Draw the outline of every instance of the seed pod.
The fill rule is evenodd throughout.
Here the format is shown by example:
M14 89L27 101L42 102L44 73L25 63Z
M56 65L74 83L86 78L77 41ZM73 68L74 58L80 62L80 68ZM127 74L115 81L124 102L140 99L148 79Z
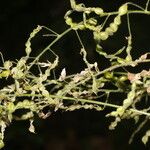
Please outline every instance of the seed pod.
M124 4L119 8L118 13L120 16L127 14L128 10L128 5L126 4Z
M114 23L112 23L111 22L110 27L113 31L114 32L116 32L118 29L118 25Z
M117 62L121 64L126 62L125 61L123 58L118 57L117 60Z
M110 130L114 130L117 125L121 120L120 117L116 117L115 121L111 123L111 125L109 127Z
M114 32L113 32L112 28L108 27L107 29L106 27L105 33L106 31L108 35L112 36Z
M121 76L119 79L120 82L126 81L128 79L127 76Z
M125 57L126 62L128 62L132 61L132 57L129 55L127 55L126 59Z
M122 116L125 110L126 109L122 106L118 107L120 108L116 108L118 109L116 110L119 116Z
M146 133L142 138L142 141L145 145L147 143L150 136L150 130L147 130Z
M3 141L1 139L0 142L0 148L1 150L4 146L5 145Z
M112 79L113 77L113 72L106 72L104 75L106 79Z
M72 18L68 17L67 17L65 22L66 22L67 25L71 25L72 23Z
M1 77L7 78L10 74L11 73L10 70L5 70L0 73L0 78L3 78Z
M120 25L121 23L121 17L119 15L114 18L114 22L116 25Z
M99 34L101 40L106 40L108 37L108 33L106 32L100 32L100 36Z
M133 102L133 99L132 98L128 98L123 101L123 106L125 109L129 107Z
M5 61L4 64L4 69L9 70L12 65L12 62L8 60L9 61Z
M89 14L91 13L91 11L87 9L86 9L84 13Z
M96 41L99 41L100 39L99 33L101 32L93 32L93 36Z
M98 15L102 15L104 12L102 8L94 8L94 12Z
M97 20L93 18L90 18L88 21L89 24L92 25L96 25L97 24Z
M85 25L81 24L80 24L77 26L79 30L84 30L85 29Z
M129 100L130 99L134 99L135 95L135 91L131 91L128 95Z
M7 106L7 109L9 113L13 113L15 111L15 107L14 103L10 102L9 102Z

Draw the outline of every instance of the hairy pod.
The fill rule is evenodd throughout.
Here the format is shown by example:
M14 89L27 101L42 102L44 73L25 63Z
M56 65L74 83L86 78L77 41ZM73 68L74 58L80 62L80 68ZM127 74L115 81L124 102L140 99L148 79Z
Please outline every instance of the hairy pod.
M97 41L104 40L106 40L108 38L108 34L106 32L102 31L103 32L93 32L94 39Z
M116 25L120 25L121 23L121 17L119 15L114 18L114 22Z
M127 14L128 10L128 5L126 4L124 4L119 8L118 13L120 16Z
M99 35L101 40L106 40L108 37L108 33L103 31L99 33L101 34Z
M102 8L94 8L94 10L95 14L100 15L102 15L104 12Z
M110 24L110 27L114 33L115 32L118 30L118 25L113 22L113 23Z

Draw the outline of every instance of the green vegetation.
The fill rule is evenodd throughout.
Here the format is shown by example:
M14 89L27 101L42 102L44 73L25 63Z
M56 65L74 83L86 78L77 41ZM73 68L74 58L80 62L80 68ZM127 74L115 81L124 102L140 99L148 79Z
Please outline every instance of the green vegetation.
M150 113L150 109L148 100L150 92L150 71L144 69L137 73L129 72L127 66L133 69L142 63L148 64L150 62L149 53L141 54L140 58L133 59L131 52L132 52L133 37L130 25L130 14L139 15L137 14L150 15L150 11L148 10L149 0L147 2L144 8L134 3L128 2L119 7L117 11L113 12L105 12L102 8L96 7L87 7L83 4L79 4L74 0L70 0L71 6L71 10L67 11L64 18L69 28L61 34L55 32L47 27L38 25L30 35L25 45L25 49L26 55L16 61L4 60L2 55L3 66L0 69L0 80L12 81L0 89L0 97L1 101L0 106L0 124L1 128L0 139L0 147L4 147L4 133L7 126L14 120L29 120L30 122L29 131L35 133L34 124L34 116L37 115L41 118L45 119L51 114L51 110L57 111L59 109L66 111L73 111L80 108L89 109L94 109L98 111L102 111L108 107L112 108L106 117L113 117L114 121L110 124L109 128L113 130L122 119L134 119L137 124L140 120L140 116L145 117L132 135L129 142L131 143L136 133L149 121ZM54 74L55 70L59 64L59 57L51 47L64 37L64 35L69 34L69 32L75 32L81 47L80 53L86 66L81 72L70 75L68 75L65 67L60 73L60 75L57 79ZM100 66L97 62L91 64L87 58L87 52L79 33L85 32L83 31L88 30L93 34L93 40L95 40L95 51L102 57L106 58L109 62L110 65L106 68L102 70ZM127 44L122 46L118 51L118 49L113 53L106 51L101 45L102 42L114 36L122 24L122 20L126 18L126 24L128 31L128 35L125 35L125 39ZM56 38L36 57L31 57L29 53L32 53L32 39L36 37L41 30L45 29L49 31L51 36ZM111 96L113 93L124 94L121 99L115 101L111 101ZM41 61L40 58L46 53L50 53L54 60ZM148 130L142 138L142 142L146 144L150 135L150 130ZM72 13L82 14L82 20L75 22ZM17 116L14 112L17 110L24 110L23 114ZM49 109L48 113L44 114L43 110L48 107ZM108 24L110 17L114 19ZM128 9L130 5L134 9ZM38 73L33 71L38 69ZM104 22L100 21L101 17Z

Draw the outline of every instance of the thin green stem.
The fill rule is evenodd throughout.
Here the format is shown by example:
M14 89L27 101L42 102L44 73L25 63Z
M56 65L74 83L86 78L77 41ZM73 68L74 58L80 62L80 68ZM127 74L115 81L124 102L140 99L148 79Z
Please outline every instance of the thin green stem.
M136 10L128 10L128 14L143 14L150 15L150 11ZM109 16L107 15L111 16L114 15L118 15L118 11L114 11L116 12L106 12L102 15L105 16Z
M132 39L131 27L130 26L130 20L128 12L127 15L127 23L129 35Z
M57 98L69 101L75 101L85 103L95 104L107 107L116 108L116 109L122 106L117 105L104 102L97 101L93 100L84 99L80 98L76 98L64 96L53 95L49 95L49 97L53 98ZM127 112L128 110L133 112L136 113L143 115L150 116L150 113L142 111L143 110L131 109L133 108L129 109L128 108ZM30 97L34 96L37 97L43 97L43 95L39 94L21 94L19 95L15 95L18 97L23 97L21 96Z
M146 117L144 121L142 121L138 127L132 134L129 140L129 144L132 144L130 143L134 140L133 139L135 136L141 129L148 121L149 119L149 117Z
M133 67L138 64L141 63L143 63L150 62L150 59L142 60L138 59L138 60L128 62L124 62L124 63L113 66L110 67L102 71L101 71L94 76L98 76L107 72L114 70L118 68L129 66L132 66L133 64Z
M33 65L34 65L37 60L39 60L39 59L45 52L51 48L51 46L52 46L58 41L65 35L72 30L72 28L68 28L70 29L65 30L62 34L58 35L56 39L54 40L44 49L43 50L34 60L28 68L29 71L30 69Z
M145 6L145 11L148 11L149 4L150 0L147 0L146 7Z
M94 75L96 77L101 75L107 72L113 71L113 70L124 67L128 66L132 66L133 65L134 66L140 63L143 63L150 62L150 59L144 60L139 60L138 58L138 60L127 62L113 66L112 66L101 71ZM84 83L92 78L90 77L92 76L88 77L84 80L77 83L76 85L81 85L79 84Z
M131 5L136 7L144 11L145 9L142 7L136 4L131 2L127 2L128 5Z

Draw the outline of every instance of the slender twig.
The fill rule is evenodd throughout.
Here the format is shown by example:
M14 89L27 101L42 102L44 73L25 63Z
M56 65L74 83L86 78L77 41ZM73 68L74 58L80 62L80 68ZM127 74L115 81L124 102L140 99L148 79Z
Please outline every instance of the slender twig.
M145 9L146 13L148 10L150 0L147 0L146 6Z
M119 105L108 103L98 101L86 99L78 98L70 97L66 96L50 95L48 96L52 98L57 98L63 100L71 101L75 101L85 103L95 104L103 106L111 107L112 108L116 108L116 109L120 107ZM144 110L139 110L131 108L132 109L128 109L127 111L129 110L135 113L137 113L143 115L150 116L150 113L146 112L142 111ZM17 97L33 97L31 96L40 97L44 97L44 95L38 94L21 94L19 95L15 95ZM9 94L11 95L8 96L15 96L13 95Z
M30 68L34 65L36 61L38 61L41 56L48 50L52 47L50 46L52 46L58 41L65 35L72 30L72 28L68 28L70 29L65 30L62 34L58 35L56 39L54 40L44 49L43 50L34 60L28 68L27 72L29 69L30 71Z

